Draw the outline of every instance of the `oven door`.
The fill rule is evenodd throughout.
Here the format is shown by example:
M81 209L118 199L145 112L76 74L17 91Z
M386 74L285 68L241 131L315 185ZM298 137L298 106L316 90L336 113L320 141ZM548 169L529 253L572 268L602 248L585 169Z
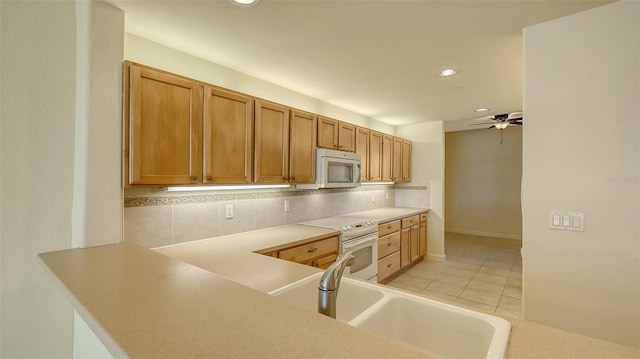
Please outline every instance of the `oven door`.
M355 262L350 266L346 267L345 273L357 278L360 278L369 281L377 281L378 239L377 232L356 238L341 243L341 254L351 250Z

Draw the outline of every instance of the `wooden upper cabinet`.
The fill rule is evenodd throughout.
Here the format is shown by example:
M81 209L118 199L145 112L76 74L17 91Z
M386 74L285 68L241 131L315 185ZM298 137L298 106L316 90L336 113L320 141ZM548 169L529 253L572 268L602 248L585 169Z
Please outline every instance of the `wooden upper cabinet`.
M315 183L316 175L316 139L317 117L313 114L295 110L291 110L290 114L289 151L289 173L290 175L289 182L293 184L308 184Z
M369 172L368 160L369 158L369 142L370 130L361 127L357 127L355 133L356 131L355 142L355 153L362 155L361 156L361 178L363 182L368 182L370 177Z
M129 81L125 87L125 123L124 127L125 157L124 162L125 186L134 185L173 185L197 183L201 176L200 170L202 105L202 87L196 82L161 72L125 63L125 81Z
M204 99L204 134L203 147L204 151L203 168L203 183L214 183L227 184L252 182L253 132L254 127L253 114L253 102L251 97L241 94L213 87L206 86Z
M384 134L382 136L382 163L381 165L382 181L393 181L392 165L393 159L393 136Z
M254 181L257 183L289 183L289 109L284 106L260 100L255 100L255 152Z
M335 149L337 150L339 145L338 143L339 125L339 121L323 117L318 117L318 126L317 135L318 147L322 148Z
M402 182L411 182L412 178L412 142L403 138L402 145Z
M339 150L350 152L355 152L355 146L356 126L348 123L341 122L339 123L338 140L338 144Z
M351 124L328 118L322 117L318 117L317 144L318 148L324 148L333 149L351 152L355 152L355 144L356 126Z
M402 139L397 137L393 137L392 150L392 173L391 177L394 182L402 182L402 157L403 143Z
M369 139L369 152L368 165L369 177L368 181L382 181L382 158L383 134L379 132L373 131L371 129Z

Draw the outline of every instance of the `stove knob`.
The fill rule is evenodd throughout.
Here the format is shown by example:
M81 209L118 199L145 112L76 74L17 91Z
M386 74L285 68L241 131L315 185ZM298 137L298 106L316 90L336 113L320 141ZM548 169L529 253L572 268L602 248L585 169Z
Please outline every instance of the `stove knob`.
M351 230L353 228L350 226L346 226L347 230Z
M347 230L347 226L343 226L342 225L341 230L346 231Z

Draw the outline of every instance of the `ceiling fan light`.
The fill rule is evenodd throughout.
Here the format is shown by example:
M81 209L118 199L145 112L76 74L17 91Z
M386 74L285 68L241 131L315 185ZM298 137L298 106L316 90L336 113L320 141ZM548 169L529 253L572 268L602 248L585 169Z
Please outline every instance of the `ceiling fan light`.
M442 77L446 77L454 75L457 73L457 70L453 69L443 69L445 70L441 70L438 74Z
M498 122L500 123L496 123L495 126L497 129L502 130L506 128L509 124L508 122Z

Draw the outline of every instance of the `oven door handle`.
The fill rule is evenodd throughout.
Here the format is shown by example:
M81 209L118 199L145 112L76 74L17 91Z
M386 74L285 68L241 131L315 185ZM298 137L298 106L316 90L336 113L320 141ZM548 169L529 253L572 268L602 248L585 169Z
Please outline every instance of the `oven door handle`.
M346 241L342 243L344 248L351 248L363 245L363 244L367 244L370 242L374 242L378 241L378 236L377 231L376 233L370 234L363 237L352 239L348 241Z

